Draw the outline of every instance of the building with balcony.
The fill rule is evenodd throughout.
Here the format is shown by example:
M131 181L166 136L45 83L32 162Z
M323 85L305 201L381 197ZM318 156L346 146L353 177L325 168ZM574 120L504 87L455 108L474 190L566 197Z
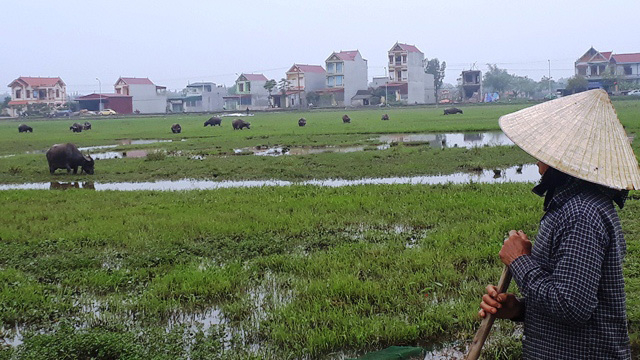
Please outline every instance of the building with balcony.
M289 86L286 92L285 107L307 107L308 105L306 98L307 93L323 89L325 87L326 77L326 71L322 66L318 65L294 64L286 73L286 79L289 85Z
M246 74L242 73L237 79L235 83L236 89L236 95L224 96L225 109L230 110L243 110L247 109L254 110L263 110L270 107L268 91L264 87L268 79L262 74Z
M323 106L353 106L352 100L359 90L368 90L368 71L367 60L363 58L358 50L352 51L346 51L334 52L329 56L325 62L326 68L326 80L324 89L317 91L321 96L321 100Z
M19 77L13 81L7 86L11 88L11 99L8 111L9 115L14 117L26 112L29 105L42 104L54 108L62 105L67 101L66 86L60 77Z
M146 78L120 77L114 85L116 95L132 96L132 101L133 111L138 112L143 114L147 113L166 113L167 107L167 100L166 87L155 85L150 79Z
M605 52L600 52L592 47L575 62L575 74L586 78L589 84L588 89L602 88L609 92L617 92L619 88L620 82L626 82L640 87L640 53L615 54L611 51Z
M167 106L170 112L207 112L220 111L224 109L224 97L227 96L227 88L223 85L217 85L212 82L198 82L187 85L181 92L167 98Z
M435 103L435 90L434 86L433 75L425 73L424 66L425 59L424 55L416 46L400 43L396 43L388 52L389 81L395 90L396 100L408 104L428 104Z

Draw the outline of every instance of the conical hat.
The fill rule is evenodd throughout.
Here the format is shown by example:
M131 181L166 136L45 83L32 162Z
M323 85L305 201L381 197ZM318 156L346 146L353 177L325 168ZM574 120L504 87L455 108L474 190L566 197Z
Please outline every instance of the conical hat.
M580 93L546 102L503 116L499 120L500 127L513 142L535 158L560 171L584 180L616 189L640 190L640 167L631 147L629 139L618 118L607 93L603 90L598 89Z

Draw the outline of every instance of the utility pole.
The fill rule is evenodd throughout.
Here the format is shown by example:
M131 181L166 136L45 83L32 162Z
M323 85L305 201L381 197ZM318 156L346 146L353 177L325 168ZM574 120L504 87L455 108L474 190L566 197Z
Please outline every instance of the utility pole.
M550 69L551 71L550 62L550 58L548 61L549 67L548 79L549 93L550 98L551 96L551 78Z
M389 106L388 105L388 82L389 78L387 70L387 67L384 67L385 71L385 107Z
M99 102L98 111L101 111L102 109L101 91L101 82L99 78L96 78L99 84Z

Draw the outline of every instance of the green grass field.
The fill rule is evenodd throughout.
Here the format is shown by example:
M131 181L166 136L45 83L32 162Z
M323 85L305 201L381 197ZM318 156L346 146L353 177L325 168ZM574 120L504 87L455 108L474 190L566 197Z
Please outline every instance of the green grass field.
M0 337L14 339L16 326L23 337L20 347L0 346L0 359L264 359L335 359L356 356L391 345L462 346L470 341L479 323L476 314L484 285L497 282L502 267L497 254L506 232L514 227L535 235L543 201L530 192L530 184L470 185L374 185L333 188L303 186L175 192L59 191L0 191L3 213L0 224ZM271 179L348 178L446 173L477 167L505 166L534 161L515 147L434 150L424 144L352 153L270 157L224 155L236 148L261 145L373 145L370 134L445 132L495 130L498 116L524 106L464 106L464 117L441 116L441 108L389 109L390 122L380 122L378 110L348 111L353 124L340 124L341 112L320 111L301 114L309 121L306 128L297 127L298 113L260 114L251 119L252 130L232 131L227 117L222 128L202 128L206 116L95 120L91 131L73 135L67 130L71 122L58 120L32 122L33 134L17 134L18 121L0 121L0 155L21 154L0 159L0 183L85 180L120 181L190 178L241 179ZM167 150L206 155L206 160L187 160L185 156L168 156L158 159L118 159L97 161L95 176L49 175L43 154L23 154L69 140L81 146L114 144L118 139L152 139L188 139L161 145ZM640 348L640 205L637 191L620 213L628 246L625 268L629 321L634 350ZM485 359L516 359L520 352L518 327L499 321L486 348ZM628 134L637 134L640 127L640 100L614 103ZM175 122L181 123L184 134L172 135L168 129ZM156 148L158 144L132 147ZM637 136L633 148L639 154Z

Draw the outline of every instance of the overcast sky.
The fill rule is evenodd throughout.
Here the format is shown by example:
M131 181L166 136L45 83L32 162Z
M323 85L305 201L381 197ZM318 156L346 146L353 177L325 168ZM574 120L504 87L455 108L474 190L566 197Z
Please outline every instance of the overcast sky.
M358 49L369 64L369 78L384 75L388 51L396 41L415 45L429 58L436 57L447 62L446 82L455 84L460 72L474 65L485 72L487 63L495 63L511 72L538 80L548 73L548 60L551 60L551 74L554 79L573 76L573 62L593 45L597 50L618 53L640 52L640 0L622 0L606 2L590 0L477 1L449 0L369 1L337 0L308 1L260 0L210 1L120 0L98 1L76 0L15 0L2 3L0 67L0 92L9 91L8 84L19 76L62 77L70 92L90 93L98 90L100 78L103 92L113 92L113 85L119 76L146 77L171 89L181 89L190 82L207 81L232 86L239 73L263 72L268 78L280 79L293 63L324 65L324 61L333 51Z

